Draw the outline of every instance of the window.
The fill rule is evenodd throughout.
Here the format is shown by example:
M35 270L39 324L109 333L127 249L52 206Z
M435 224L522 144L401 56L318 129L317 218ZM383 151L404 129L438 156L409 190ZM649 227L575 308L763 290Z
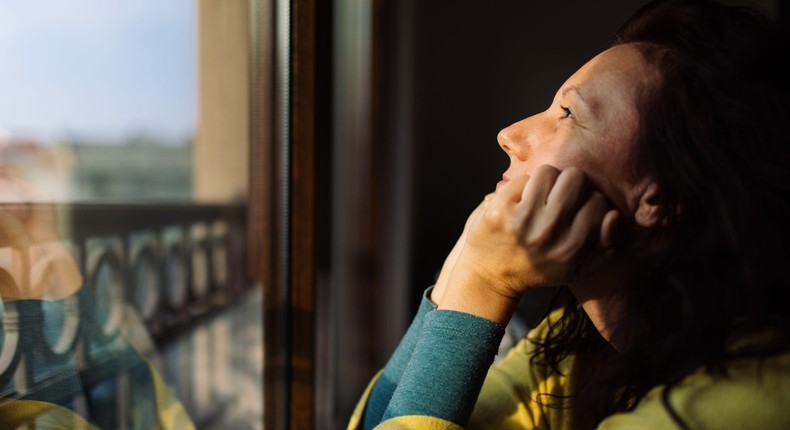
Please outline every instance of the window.
M0 410L24 411L31 420L17 423L34 428L49 421L87 420L103 428L154 428L157 421L167 428L179 428L191 421L197 428L263 427L263 311L261 287L248 273L248 214L251 82L251 12L263 2L240 0L191 0L116 2L43 0L0 3L0 138Z

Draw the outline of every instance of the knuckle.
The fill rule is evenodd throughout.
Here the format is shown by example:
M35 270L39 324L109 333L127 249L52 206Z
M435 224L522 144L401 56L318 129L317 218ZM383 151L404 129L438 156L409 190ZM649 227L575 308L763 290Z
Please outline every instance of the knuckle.
M492 205L488 207L484 214L485 219L489 222L495 224L501 224L505 217L505 212L503 208L499 205Z
M567 241L562 245L557 248L556 253L556 257L558 262L564 264L569 264L573 262L580 249L580 245L577 241L573 240L571 241Z
M568 189L579 189L584 188L587 181L587 177L585 173L581 170L577 168L573 167L569 167L561 172L559 177L557 179L557 183L562 183Z
M551 241L552 235L550 229L546 228L533 228L526 236L526 244L528 248L535 249L540 249L545 248Z
M576 181L582 181L586 180L586 174L581 170L575 167L568 167L562 171L561 175L568 177L568 179Z
M550 165L540 165L536 170L533 177L537 177L543 179L556 179L561 173L561 171L555 167Z
M591 196L591 199L596 201L599 202L605 202L605 196L599 191L594 191Z

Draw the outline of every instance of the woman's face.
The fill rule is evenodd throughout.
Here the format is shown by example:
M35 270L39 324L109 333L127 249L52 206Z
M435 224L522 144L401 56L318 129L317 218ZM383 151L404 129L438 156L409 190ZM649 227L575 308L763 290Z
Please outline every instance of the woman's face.
M632 166L633 139L639 120L636 104L638 92L658 78L634 45L620 45L601 53L586 64L565 82L556 94L551 105L547 110L520 121L502 130L496 139L510 158L510 166L503 176L505 181L518 175L531 174L538 166L546 164L562 169L573 166L585 172L590 179L621 212L633 214L645 182L633 177Z

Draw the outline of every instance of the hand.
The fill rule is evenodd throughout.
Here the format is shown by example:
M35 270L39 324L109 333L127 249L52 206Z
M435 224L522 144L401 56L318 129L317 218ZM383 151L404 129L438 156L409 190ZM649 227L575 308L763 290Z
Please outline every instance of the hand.
M514 178L498 190L491 199L483 203L481 210L468 229L466 240L459 254L448 282L452 287L452 294L445 294L442 307L476 314L500 322L505 322L523 293L534 287L566 284L595 266L594 261L609 244L612 231L618 215L609 205L601 193L589 190L587 178L579 169L569 168L562 171L550 166L542 166L530 177ZM503 315L500 308L509 308Z

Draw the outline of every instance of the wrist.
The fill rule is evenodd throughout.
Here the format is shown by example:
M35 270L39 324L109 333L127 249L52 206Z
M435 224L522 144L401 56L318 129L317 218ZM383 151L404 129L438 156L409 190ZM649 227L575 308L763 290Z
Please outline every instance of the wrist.
M428 297L431 302L436 305L440 305L445 289L447 281L446 279L442 279L441 275L432 288L429 297Z
M507 325L519 303L520 295L509 295L495 287L492 282L465 268L456 266L448 282L450 286L442 295L441 303L437 303L437 308L441 310L452 310L477 316L502 325Z

